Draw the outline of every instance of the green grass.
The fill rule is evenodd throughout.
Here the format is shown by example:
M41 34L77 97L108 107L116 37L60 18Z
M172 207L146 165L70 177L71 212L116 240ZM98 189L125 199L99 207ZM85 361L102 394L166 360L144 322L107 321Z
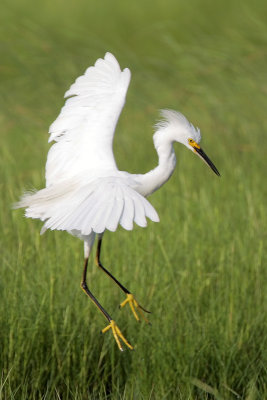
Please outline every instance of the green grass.
M0 399L77 399L179 399L183 400L230 399L262 400L267 397L266 382L266 283L264 241L266 237L266 165L267 28L266 24L267 6L265 1L143 1L41 1L3 1L1 8L1 87L0 112L1 130L0 163L1 206L0 353ZM63 94L75 78L106 51L114 52L122 67L129 66L133 75L126 106L118 126L114 148L119 167L132 172L145 172L156 165L157 159L152 144L152 126L158 117L158 108L173 108L181 111L202 130L204 148L221 173L220 180L197 158L177 144L177 169L170 181L150 199L160 215L161 223L129 232L120 229L114 234L107 232L104 237L102 261L136 296L140 303L152 311L151 326L136 323L129 310L117 310L125 295L90 262L90 279L93 292L112 315L136 350L119 352L110 332L102 336L98 333L107 323L79 288L83 261L82 243L64 232L50 232L40 237L41 222L23 219L23 212L9 209L25 188L43 187L49 123L55 119L63 103Z

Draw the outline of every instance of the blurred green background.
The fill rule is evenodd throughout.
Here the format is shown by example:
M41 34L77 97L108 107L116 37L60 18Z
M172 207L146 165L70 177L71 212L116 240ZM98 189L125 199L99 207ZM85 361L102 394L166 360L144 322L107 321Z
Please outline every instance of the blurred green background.
M266 395L266 282L264 242L266 238L266 137L267 50L266 1L212 1L208 0L152 1L34 1L2 0L0 17L1 53L0 71L1 87L0 110L1 131L0 162L1 205L0 354L0 399L264 399ZM105 324L103 317L79 289L83 260L83 243L64 232L49 232L40 238L41 222L24 219L22 211L11 211L11 205L27 189L43 187L49 125L55 120L63 104L63 95L73 81L107 51L113 52L122 67L130 67L132 77L126 105L119 122L113 149L120 169L142 173L156 166L157 158L152 142L153 126L159 117L158 110L163 107L179 110L201 129L203 147L223 176L219 179L202 163L182 146L176 145L177 169L170 181L150 199L160 215L161 223L129 232L120 229L114 234L107 232L103 242L103 264L133 292L142 305L151 310L151 326L136 323L129 310L117 310L124 295L91 263L89 268L92 291L112 315L136 350L120 353L110 333L98 335Z

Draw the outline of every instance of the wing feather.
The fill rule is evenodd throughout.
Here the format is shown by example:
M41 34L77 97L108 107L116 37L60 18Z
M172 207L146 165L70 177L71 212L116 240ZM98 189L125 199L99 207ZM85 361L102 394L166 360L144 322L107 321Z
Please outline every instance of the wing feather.
M109 217L110 217L111 211L113 207L115 200L114 196L109 196L106 203L104 207L105 208L101 210L101 213L100 218L98 214L92 224L92 228L94 232L101 233L106 229L107 222Z
M118 186L115 190L114 195L114 199L113 206L111 210L105 225L106 225L106 229L107 229L113 232L116 231L124 208L124 201L122 196L120 195L121 191L119 187Z
M157 213L156 211L149 201L144 197L142 197L145 211L145 215L151 220L155 222L159 222L159 218Z
M124 205L123 212L120 219L120 223L123 228L127 230L131 230L133 229L134 211L134 203L132 198L128 196L127 190L126 192L125 190L123 194L124 196Z
M147 226L147 222L145 216L146 216L145 212L145 208L143 204L143 203L138 196L136 196L134 204L135 208L134 222L138 225L142 227L146 227Z
M124 229L133 230L133 222L142 227L147 225L146 218L150 218L153 221L158 222L159 220L157 213L149 202L141 195L119 178L99 178L94 181L81 187L78 183L73 183L65 184L55 190L54 186L46 188L38 192L24 195L16 207L26 207L26 216L33 218L38 218L45 222L41 232L51 229L74 231L79 235L88 235L93 231L96 233L101 233L105 230L115 231L119 223Z
M52 124L49 130L50 136L49 141L55 141L49 151L46 166L46 180L48 185L76 176L80 176L93 170L117 170L112 148L114 133L118 119L124 105L127 91L130 81L130 72L128 68L122 71L115 57L110 53L106 53L104 59L98 59L93 67L89 67L82 76L78 77L65 94L66 101L58 117Z
M125 229L129 230L133 229L133 222L142 227L147 225L146 217L158 223L159 219L154 207L143 196L136 191L136 182L126 173L118 171L112 150L113 138L118 119L124 105L127 91L130 81L130 72L127 68L122 71L115 57L110 53L106 53L104 59L98 59L94 66L88 68L82 76L78 77L65 94L66 101L58 117L49 128L50 136L49 141L55 141L48 153L46 168L46 188L33 193L26 193L15 207L26 207L25 216L41 219L44 223L41 233L48 229L66 230L82 238L92 232L101 233L105 230L115 231L119 224Z

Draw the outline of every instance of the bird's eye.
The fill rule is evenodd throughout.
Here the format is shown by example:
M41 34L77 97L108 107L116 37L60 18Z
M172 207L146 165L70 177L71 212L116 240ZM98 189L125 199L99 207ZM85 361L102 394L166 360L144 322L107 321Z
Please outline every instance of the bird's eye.
M194 142L193 139L188 139L189 143L192 144Z

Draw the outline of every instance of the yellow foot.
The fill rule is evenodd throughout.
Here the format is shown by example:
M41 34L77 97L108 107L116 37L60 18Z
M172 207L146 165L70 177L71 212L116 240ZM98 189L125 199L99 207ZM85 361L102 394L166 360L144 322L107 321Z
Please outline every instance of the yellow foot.
M147 323L149 323L148 319L145 316L143 312L144 311L148 313L150 313L150 312L146 310L141 306L140 306L131 293L128 293L126 299L120 304L120 308L124 307L128 302L129 304L131 309L137 321L140 321L140 319L137 313L137 311L139 312L141 316L145 321Z
M122 344L121 346L120 339L132 350L134 349L132 345L128 342L121 332L117 325L116 325L115 321L111 320L110 319L110 324L102 330L102 333L104 333L108 331L110 329L112 329L112 332L118 346L121 351L123 351Z

